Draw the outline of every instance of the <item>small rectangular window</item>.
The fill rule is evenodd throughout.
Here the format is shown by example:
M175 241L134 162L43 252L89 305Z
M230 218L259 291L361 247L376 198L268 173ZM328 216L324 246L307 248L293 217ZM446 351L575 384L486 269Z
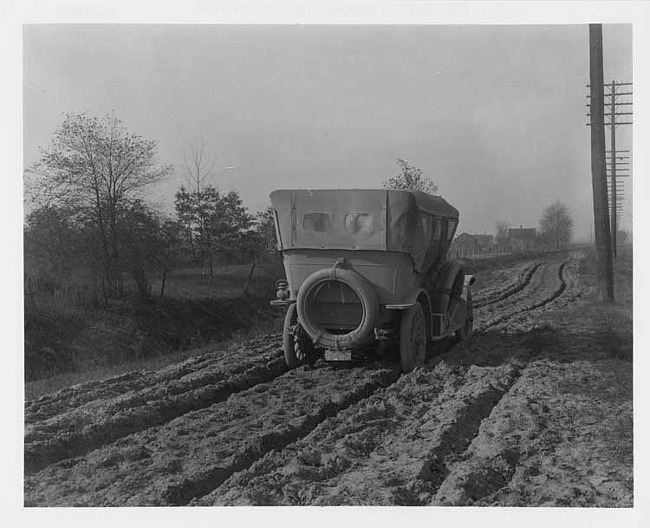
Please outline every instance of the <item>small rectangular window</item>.
M434 225L433 229L432 238L431 236L432 241L439 241L441 240L442 232L442 226L441 219L435 216L434 221Z
M331 229L331 220L329 214L325 213L317 212L313 212L311 213L306 213L303 218L303 230L308 231L314 231L320 233L328 233Z
M345 229L349 234L369 235L373 232L373 219L371 215L367 213L350 213L345 216Z
M456 220L449 219L448 224L447 240L451 241L454 235L457 223L456 224Z

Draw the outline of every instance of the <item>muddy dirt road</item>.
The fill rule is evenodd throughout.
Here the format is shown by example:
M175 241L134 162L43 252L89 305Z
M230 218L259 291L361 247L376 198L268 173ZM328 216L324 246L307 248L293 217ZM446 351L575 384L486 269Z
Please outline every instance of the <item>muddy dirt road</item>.
M322 362L288 372L284 365L279 334L241 344L238 348L205 354L155 372L135 372L96 383L75 386L25 404L25 505L30 506L260 505L411 505L632 506L632 395L631 340L619 328L604 336L600 319L589 316L590 277L583 260L563 255L526 261L489 273L489 280L478 281L475 293L475 336L460 345L443 344L430 351L426 366L402 376L397 363L388 361L336 366Z

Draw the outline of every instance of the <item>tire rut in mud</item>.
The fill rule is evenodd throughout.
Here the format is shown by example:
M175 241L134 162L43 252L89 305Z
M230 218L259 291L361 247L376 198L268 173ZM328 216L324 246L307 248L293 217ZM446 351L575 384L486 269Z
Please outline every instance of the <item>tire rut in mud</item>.
M83 405L95 401L101 401L121 396L126 393L145 389L163 383L180 379L186 376L195 374L213 366L217 361L224 370L237 369L242 355L247 355L245 351L252 351L261 356L281 346L281 336L276 334L257 339L249 340L233 351L202 352L197 349L197 355L180 362L152 371L134 371L99 381L91 381L65 388L25 403L25 424L44 421L55 416L77 409Z
M538 262L525 265L516 280L507 282L504 286L490 289L486 291L481 291L474 302L474 308L477 309L492 304L496 303L514 295L528 286L534 274L543 263Z
M188 370L185 362L175 369L165 369L161 372L154 373L143 388L128 391L110 398L99 398L67 412L57 414L48 419L27 424L25 434L25 474L30 475L58 461L82 455L101 446L133 433L165 423L186 413L204 408L224 400L234 393L243 391L257 384L267 382L285 373L287 369L277 342L273 342L259 348L248 346L241 347L230 355L237 354L236 361L231 364L212 358L201 362L203 367L197 371ZM185 372L184 376L175 379L174 372Z
M95 384L77 386L27 404L25 462L27 477L24 485L27 505L82 505L289 504L429 504L448 474L446 459L453 460L469 446L483 422L521 374L520 360L482 364L462 363L464 343L439 357L431 368L400 377L397 368L375 370L373 375L366 367L343 370L319 366L286 373L277 335L271 342L257 341L241 348L245 352L230 358L223 354L205 355L147 375L132 373ZM474 342L491 342L485 331L541 308L562 296L567 288L564 264L531 263L517 270L517 278L483 291L477 298L480 311L502 312L479 328ZM361 478L383 483L374 496L350 492ZM344 396L329 399L326 391L336 383L344 387ZM286 409L273 407L284 398L292 401L298 416ZM266 392L276 398L270 408L256 397ZM381 439L393 440L384 453L375 443ZM285 485L268 490L263 482L269 479ZM355 456L368 462L368 467L357 467ZM315 454L313 447L322 444L327 448ZM308 380L305 393L295 393ZM404 424L400 432L394 425L399 421ZM556 269L551 282L546 275ZM400 393L410 397L401 402Z
M58 461L81 455L125 436L166 422L188 412L206 407L255 384L269 381L286 371L281 358L280 337L276 335L251 341L231 353L218 352L205 354L153 372L132 372L100 382L92 382L68 388L26 404L25 459L25 474L31 474ZM520 291L530 282L530 278L541 263L524 265L517 279L488 292L489 303L497 302Z
M398 367L378 368L334 369L325 365L294 370L270 383L260 384L208 408L186 414L164 425L131 435L89 453L84 457L58 462L25 480L25 500L27 505L183 505L213 489L235 472L243 470L273 449L281 449L309 433L320 423L378 390L395 382L399 376Z
M627 420L631 436L632 402L621 397L619 389L610 385L618 376L610 370L595 367L593 355L599 355L597 340L592 337L593 346L576 362L562 363L551 355L531 361L507 395L495 407L490 415L481 425L479 432L459 459L450 463L450 470L429 505L460 506L583 506L632 507L632 465L619 465L611 454L611 446L602 440L609 435L618 435L618 427ZM598 396L582 393L579 387L593 386L594 382L604 389ZM561 346L572 346L564 342Z
M530 278L524 287L496 302L485 305L478 309L474 319L485 321L474 328L478 332L484 332L510 320L529 313L540 308L544 307L559 298L567 290L567 283L564 276L567 261L561 263L545 264L535 268ZM545 280L547 272L553 273L551 280ZM497 312L497 316L489 317L493 312ZM555 274L552 271L556 268Z
M442 458L466 448L476 434L482 421L513 384L519 375L519 367L513 364L496 367L451 367L440 362L434 369L417 371L401 377L398 382L319 425L311 434L281 451L271 452L248 469L233 476L220 487L192 504L201 505L331 505L354 504L393 505L397 504L414 505L428 503L446 473Z

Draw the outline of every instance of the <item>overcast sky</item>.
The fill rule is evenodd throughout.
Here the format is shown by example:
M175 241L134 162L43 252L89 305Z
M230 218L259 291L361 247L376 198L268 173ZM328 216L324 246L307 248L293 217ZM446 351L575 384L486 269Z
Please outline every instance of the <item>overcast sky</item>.
M25 166L38 158L38 147L46 147L65 112L116 113L132 131L159 142L160 162L174 164L176 174L151 194L166 209L173 212L173 195L181 183L183 151L202 134L221 168L212 182L223 190L237 189L251 212L265 208L271 190L286 187L372 188L398 172L397 157L419 168L439 186L440 194L461 211L460 232L493 233L495 221L509 221L513 226L537 227L543 208L560 198L574 214L577 238L587 239L593 222L589 133L585 107L589 78L588 26L584 25L528 26L259 26L30 25L24 29L24 132ZM630 25L604 26L605 80L632 81L632 31ZM620 227L631 229L631 178L625 184L626 204ZM631 126L617 127L617 148L632 149Z

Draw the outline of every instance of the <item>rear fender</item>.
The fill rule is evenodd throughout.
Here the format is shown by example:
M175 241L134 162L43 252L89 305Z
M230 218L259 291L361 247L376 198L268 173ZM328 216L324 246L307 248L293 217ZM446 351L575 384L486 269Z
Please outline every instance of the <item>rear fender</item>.
M462 292L456 303L456 307L448 326L447 333L451 333L463 327L465 323L467 315L468 303L468 298L470 290L470 286L476 281L473 275L465 275Z
M468 281L462 268L462 261L455 259L445 263L438 273L436 279L434 288L433 309L432 319L433 323L433 337L441 337L447 335L454 330L459 316L466 311L464 307L459 306L459 304L466 304L468 287L473 281L473 277ZM452 290L460 273L464 278L461 296L452 297ZM450 302L454 305L453 309L450 305Z
M406 297L406 299L397 303L390 303L386 305L386 309L391 310L400 310L404 311L419 303L422 305L425 313L426 335L431 338L434 325L432 314L432 307L431 298L425 289L419 287L412 290Z
M464 281L463 290L461 297L464 301L467 301L470 286L474 284L476 279L473 275L465 275Z

